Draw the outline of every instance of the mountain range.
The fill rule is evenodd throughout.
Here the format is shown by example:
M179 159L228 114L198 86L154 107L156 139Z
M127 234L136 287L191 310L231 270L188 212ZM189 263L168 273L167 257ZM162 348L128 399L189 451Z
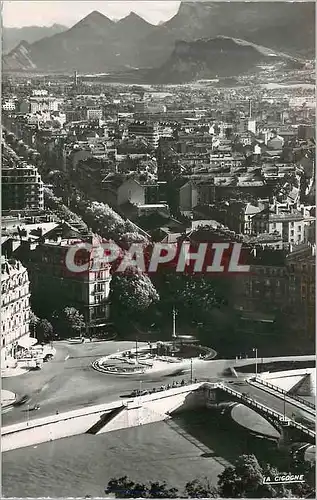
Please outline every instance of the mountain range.
M9 52L19 45L22 40L26 41L27 43L31 44L43 38L52 36L53 35L67 30L67 27L59 24L55 24L49 27L43 26L29 26L17 28L2 27L2 50L4 54Z
M71 72L76 70L81 73L97 73L140 68L164 68L173 65L176 59L180 65L180 42L187 42L187 49L183 51L183 58L188 59L185 53L196 51L198 46L190 48L191 43L201 39L218 40L212 43L213 51L218 43L226 44L216 56L224 58L229 46L225 38L239 39L299 58L315 58L315 3L308 2L182 2L176 16L166 22L156 26L152 25L133 12L115 23L96 10L70 28L32 43L25 40L3 58L3 70L30 70L60 72ZM240 44L235 44L236 49L243 52L246 59L246 49ZM254 49L249 45L249 55L253 61Z

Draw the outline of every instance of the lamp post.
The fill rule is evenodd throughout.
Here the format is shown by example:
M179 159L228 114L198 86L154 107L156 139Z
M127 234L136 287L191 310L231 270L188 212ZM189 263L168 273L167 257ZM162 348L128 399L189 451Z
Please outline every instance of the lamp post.
M173 316L173 329L172 333L173 345L173 350L175 353L175 342L177 337L176 330L176 319L177 313L175 309L175 307L173 307L172 318Z
M135 359L137 365L138 359L138 337L136 337L136 344L135 355Z
M173 307L173 330L172 337L174 341L176 337L176 314L175 307Z
M193 360L191 357L190 364L190 381L192 385L193 379Z
M258 350L257 348L253 348L253 352L255 352L255 365L256 377L258 373Z
M286 412L286 394L284 393L283 408L283 414L285 420Z

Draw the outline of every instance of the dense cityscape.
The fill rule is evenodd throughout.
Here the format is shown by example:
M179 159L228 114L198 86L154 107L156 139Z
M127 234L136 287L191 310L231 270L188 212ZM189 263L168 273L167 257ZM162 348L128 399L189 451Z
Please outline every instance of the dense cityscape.
M3 464L2 476L3 496L85 496L114 495L121 498L314 497L315 451L315 260L316 242L315 129L316 111L313 56L301 56L301 63L265 62L238 74L218 76L203 72L196 77L178 84L174 75L169 83L144 83L128 74L89 74L77 69L53 73L15 68L2 74L2 238L1 277L2 339L1 347ZM248 273L193 273L188 260L181 273L176 265L164 266L153 273L130 266L120 273L107 258L95 269L94 250L108 242L124 253L135 247L152 256L158 248L187 245L194 261L202 246L232 248L239 243ZM77 265L88 265L84 273L69 272L67 255L84 244L93 250L77 253ZM263 480L281 474L303 476L302 480L273 482ZM121 444L128 455L115 459ZM78 474L77 486L67 475ZM100 451L95 446L96 433L100 441ZM102 449L115 450L107 457ZM74 455L81 462L77 470Z

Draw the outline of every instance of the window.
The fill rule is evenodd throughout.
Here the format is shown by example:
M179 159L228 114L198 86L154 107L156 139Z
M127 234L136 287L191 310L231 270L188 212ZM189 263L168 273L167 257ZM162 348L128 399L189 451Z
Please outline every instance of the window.
M291 227L294 227L294 222L291 222Z
M292 231L290 232L291 236L294 236L294 230L290 230Z
M301 226L298 226L298 230L297 228L298 232L301 232L301 228L302 230Z

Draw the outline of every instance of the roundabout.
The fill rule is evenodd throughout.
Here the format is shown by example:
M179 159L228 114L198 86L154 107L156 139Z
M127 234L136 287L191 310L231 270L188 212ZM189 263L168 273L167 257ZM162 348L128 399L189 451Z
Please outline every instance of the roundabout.
M165 371L175 371L185 370L190 367L192 371L192 365L205 360L214 359L217 354L214 350L200 345L184 343L179 341L147 343L149 345L138 348L137 343L134 349L123 351L96 359L92 364L93 369L106 374L121 375L141 374Z

